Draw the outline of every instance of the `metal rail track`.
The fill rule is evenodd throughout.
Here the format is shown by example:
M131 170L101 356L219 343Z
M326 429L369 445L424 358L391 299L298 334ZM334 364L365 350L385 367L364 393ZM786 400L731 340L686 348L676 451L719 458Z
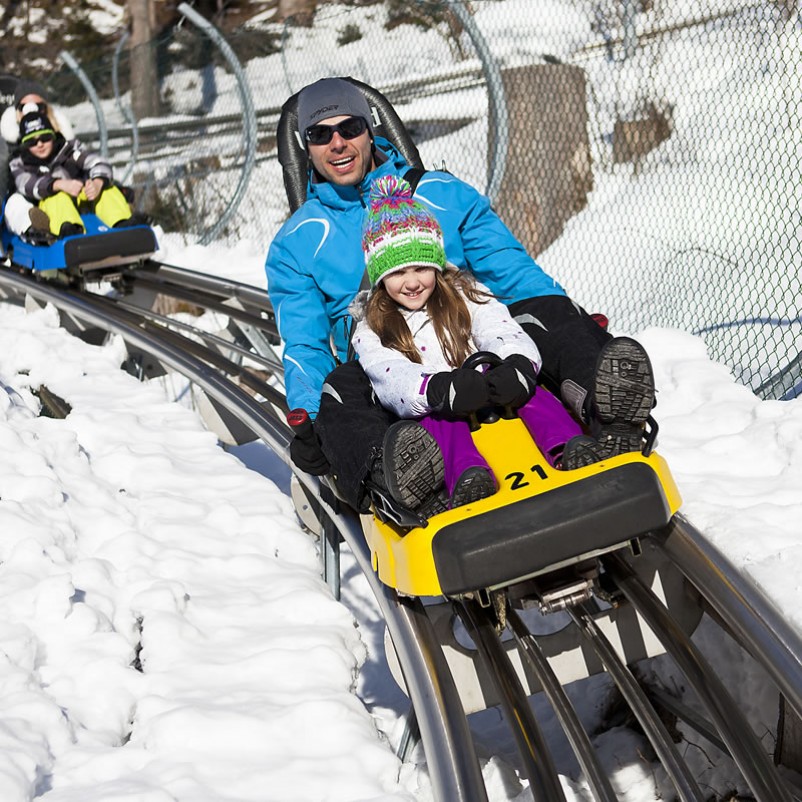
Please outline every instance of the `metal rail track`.
M122 301L53 287L9 271L0 271L0 288L54 304L66 314L123 337L131 347L150 353L155 359L188 378L239 420L288 464L288 432L279 412L283 395L252 378L238 363L222 356L220 350L232 347L238 355L259 358L250 345L214 341L212 349L198 340L211 336L190 328L184 335L169 329L170 322L145 309L136 309L137 285L142 291L141 298L153 297L154 291L183 298L227 314L264 337L273 337L274 323L267 295L253 287L158 264L130 271L131 297ZM401 666L427 758L435 798L444 802L485 802L487 795L468 723L457 688L426 608L419 599L403 598L377 580L357 515L335 503L320 481L301 472L296 475L339 535L347 542L376 597ZM697 590L734 638L765 667L790 706L802 715L802 641L767 600L679 514L669 527L650 538ZM631 605L647 621L685 675L713 721L700 730L715 734L727 749L759 802L794 799L731 697L670 614L633 571L630 561L618 553L602 558L602 569L614 585L605 589L621 603ZM521 758L521 765L537 802L557 802L565 799L548 746L501 641L498 610L471 599L454 600L455 609L488 665ZM571 619L627 701L674 786L679 799L697 802L705 798L678 753L658 714L595 622L598 607L592 600L570 608ZM596 801L609 802L618 798L588 737L534 636L505 597L503 620L511 633L522 660L538 678L566 734ZM266 359L265 366L280 373L280 367ZM271 403L260 402L253 394L260 394Z
M328 517L352 550L373 591L403 666L408 692L413 703L426 755L435 798L444 802L486 802L487 796L471 734L456 689L430 622L420 601L408 598L400 599L394 591L380 583L372 570L369 551L357 515L351 511L338 509L328 503L319 479L299 472L297 478L318 501L322 514ZM17 295L29 295L40 302L49 303L87 324L121 336L132 347L142 350L189 379L234 414L289 466L289 435L286 425L255 399L180 343L139 325L128 310L122 314L109 299L51 286L7 270L0 270L0 288Z
M172 124L168 133L160 124L138 125L137 130L139 141L139 157L151 163L168 162L183 154L189 146L193 153L193 159L222 154L212 149L198 153L197 144L201 133L205 139L213 136L219 141L227 136L232 140L226 156L235 161L241 157L242 114L227 114L188 120L179 120ZM482 86L486 83L479 62L473 61L465 65L458 65L424 77L388 84L381 89L393 105L406 103L433 94L444 94ZM130 156L130 141L132 133L129 127L108 128L107 135L113 159L120 165L126 164ZM256 110L259 143L273 143L281 110L279 105ZM87 130L77 132L78 137L87 141L98 140L98 131Z
M479 607L474 600L463 600L457 611L481 656L490 665L505 716L521 755L524 774L528 776L535 801L546 802L564 799L547 746L523 696L516 674L501 641L504 624L512 631L520 656L537 675L582 768L595 799L604 802L617 798L575 710L550 670L535 637L508 603L501 623L493 605ZM615 585L606 584L606 592L620 595L622 603L631 604L657 634L714 722L704 722L703 734L714 733L732 758L757 801L789 801L796 798L763 748L737 704L671 614L633 570L628 561L619 552L600 558ZM600 660L637 720L674 787L678 799L688 802L701 802L708 798L683 760L659 713L595 621L599 609L592 600L569 607L570 616L590 648Z

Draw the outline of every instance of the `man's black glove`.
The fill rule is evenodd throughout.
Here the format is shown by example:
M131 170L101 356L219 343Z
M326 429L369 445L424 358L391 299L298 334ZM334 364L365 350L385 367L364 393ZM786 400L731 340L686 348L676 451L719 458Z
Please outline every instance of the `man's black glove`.
M446 416L465 417L491 404L488 385L484 375L472 369L466 368L459 368L448 372L440 372L432 376L427 387L427 400L433 411Z
M297 467L310 474L320 476L329 473L331 468L322 450L320 442L314 428L313 423L305 409L297 408L287 413L287 420L294 435L293 439L290 444L290 455L293 462Z
M516 408L522 406L534 395L537 384L537 372L531 360L522 354L514 354L504 359L501 364L491 369L485 374L491 399L494 404Z

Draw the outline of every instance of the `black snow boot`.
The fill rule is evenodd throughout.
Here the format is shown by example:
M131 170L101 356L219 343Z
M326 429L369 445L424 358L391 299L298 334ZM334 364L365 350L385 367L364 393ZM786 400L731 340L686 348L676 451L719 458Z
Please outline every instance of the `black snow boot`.
M484 467L476 466L465 470L458 479L451 497L451 509L475 502L495 494L497 489L495 480L492 474Z
M409 420L402 420L390 426L384 438L383 447L383 469L386 486L392 495L405 506L413 510L420 510L443 486L445 471L442 453L435 440L427 430L417 422Z
M625 337L617 337L604 344L598 358L592 400L591 433L599 444L599 449L591 449L587 443L579 444L579 450L586 452L584 459L589 459L593 450L598 454L597 459L606 459L625 453L642 450L644 441L645 425L655 402L655 384L651 363L645 349L635 340Z
M366 482L376 515L382 520L391 521L402 527L425 526L427 519L448 509L448 501L444 485L444 466L442 454L439 447L428 431L415 421L403 420L392 424L385 434L381 451L373 458Z
M605 458L605 449L599 441L588 435L581 435L570 438L563 451L559 466L563 470L572 470L590 465Z

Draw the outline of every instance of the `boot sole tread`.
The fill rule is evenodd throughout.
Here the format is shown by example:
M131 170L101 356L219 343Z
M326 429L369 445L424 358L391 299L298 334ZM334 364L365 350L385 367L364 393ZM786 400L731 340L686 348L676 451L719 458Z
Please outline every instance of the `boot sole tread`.
M653 406L655 386L653 373L648 355L639 343L628 338L619 338L609 343L602 351L595 384L595 400L598 417L602 424L619 424L630 428L642 426L646 421Z
M387 486L390 493L409 509L416 510L429 499L444 481L444 467L442 455L436 442L429 432L418 424L410 422L409 425L391 427L385 438L384 447L384 473Z
M451 503L452 508L475 502L495 494L496 490L495 482L485 469L478 467L467 469L459 478L452 494Z

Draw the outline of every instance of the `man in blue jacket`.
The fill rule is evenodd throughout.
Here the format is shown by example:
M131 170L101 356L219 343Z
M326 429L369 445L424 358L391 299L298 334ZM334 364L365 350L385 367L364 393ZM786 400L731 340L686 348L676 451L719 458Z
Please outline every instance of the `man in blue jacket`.
M409 168L393 144L373 134L373 116L366 98L356 86L341 78L325 78L304 88L298 95L298 128L310 160L307 200L287 221L271 243L266 264L268 288L285 348L283 356L290 423L295 432L290 454L297 467L317 475L333 472L345 501L363 512L369 504L364 479L381 481L382 438L395 417L376 403L369 381L357 362L347 361L351 322L348 307L363 284L365 269L361 241L370 186L379 177L390 174L404 175ZM537 265L492 209L488 198L448 172L430 171L421 176L414 196L434 213L442 227L448 263L470 271L501 300L536 343L543 358L541 377L559 392L566 406L587 425L594 436L581 439L569 461L571 468L641 448L644 425L654 402L654 382L649 358L638 343L628 338L613 338L567 296L563 288ZM451 399L470 386L456 370L450 387Z

